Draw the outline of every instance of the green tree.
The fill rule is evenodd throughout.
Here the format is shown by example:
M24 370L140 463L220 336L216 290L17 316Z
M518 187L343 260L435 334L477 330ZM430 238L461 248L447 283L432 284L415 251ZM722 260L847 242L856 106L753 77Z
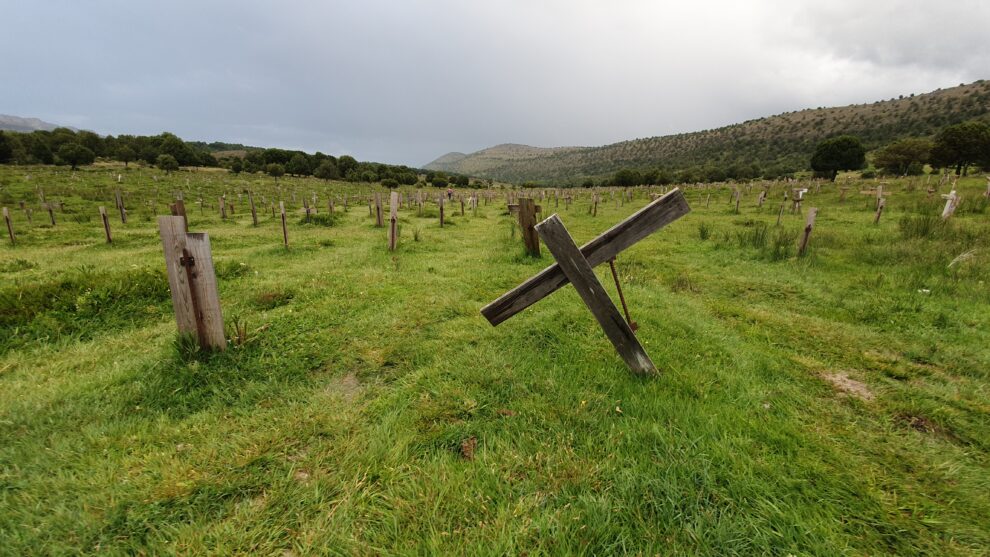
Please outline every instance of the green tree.
M397 188L399 184L398 181L392 178L386 178L381 181L382 186L391 189Z
M932 141L922 138L907 138L892 143L876 151L873 158L874 165L890 174L899 175L904 175L915 169L919 169L929 160L933 145Z
M858 137L848 135L844 135L828 139L818 144L811 160L811 168L821 175L828 177L834 181L839 171L861 169L865 164L865 155L866 151Z
M351 156L347 155L343 155L338 158L337 162L337 166L341 174L345 176L352 170L356 169L358 164L356 160Z
M127 145L123 145L117 149L114 158L120 161L125 163L125 168L129 166L129 162L134 161L137 156L135 152L131 147Z
M286 171L290 174L299 175L303 176L312 174L312 170L307 156L301 153L298 153L293 156L286 165Z
M91 164L95 159L95 154L89 148L77 143L64 143L59 148L57 152L57 158L65 164L69 164L72 170L76 170L79 165L84 165Z
M931 161L934 166L941 167L950 167L954 166L956 175L964 174L968 166L974 164L979 164L983 166L990 166L990 124L976 121L970 121L946 127L936 135L931 153Z
M332 160L328 159L320 163L314 171L314 176L321 179L329 181L330 180L335 180L340 178L340 173L336 164Z
M629 187L639 185L642 181L642 176L636 171L628 169L624 169L617 172L614 177L613 180L614 185L620 187Z
M277 180L277 179L285 174L285 168L281 164L275 163L271 163L265 166L265 171L268 175L273 177Z
M179 169L180 167L178 160L173 155L167 154L160 154L157 158L155 163L158 168L165 171L168 174Z
M231 173L235 174L239 174L243 169L243 161L238 157L236 157L231 160L229 169Z

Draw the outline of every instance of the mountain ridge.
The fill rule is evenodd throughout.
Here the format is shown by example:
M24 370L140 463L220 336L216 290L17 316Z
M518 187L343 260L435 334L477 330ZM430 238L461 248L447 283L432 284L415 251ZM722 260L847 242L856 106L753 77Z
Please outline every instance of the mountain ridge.
M624 168L648 169L660 167L678 171L703 166L757 165L764 174L778 174L805 169L816 144L827 137L848 133L861 137L868 148L875 148L903 137L932 135L942 127L970 119L990 119L990 81L980 80L969 84L875 102L785 112L712 129L623 141L596 147L538 147L516 144L500 144L467 154L449 153L425 165L425 169L510 181L574 182L587 177L602 177Z
M44 121L38 118L28 117L23 117L5 114L0 114L0 130L7 131L27 132L40 131L51 131L60 127L71 129L78 132L78 130L69 126L64 126Z

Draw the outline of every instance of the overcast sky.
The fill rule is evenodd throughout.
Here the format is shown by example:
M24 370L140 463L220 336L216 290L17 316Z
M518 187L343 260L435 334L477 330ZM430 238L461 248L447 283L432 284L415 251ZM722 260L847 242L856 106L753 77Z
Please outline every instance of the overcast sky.
M507 141L540 146L599 145L628 139L705 129L796 109L867 102L990 78L990 0L830 0L826 2L785 1L509 0L280 1L0 0L0 112L110 133L153 134L169 130L188 140L222 141L353 155L360 159L420 166L449 151L471 151Z

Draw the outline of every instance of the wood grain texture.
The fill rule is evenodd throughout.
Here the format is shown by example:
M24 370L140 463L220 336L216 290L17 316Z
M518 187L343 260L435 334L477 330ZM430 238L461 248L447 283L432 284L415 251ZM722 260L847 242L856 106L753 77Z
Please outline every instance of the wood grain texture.
M535 228L536 222L536 205L534 199L520 198L518 206L518 220L520 228L522 232L523 241L527 254L538 258L540 254L540 245L539 236Z
M682 192L675 188L581 247L581 252L592 267L608 261L630 246L690 212L690 208ZM568 280L557 264L555 263L482 308L481 312L494 327L567 284Z
M208 235L204 233L188 233L186 237L186 251L193 259L192 273L193 279L191 286L195 292L196 305L194 318L199 324L200 345L204 348L224 350L226 346L224 324L218 292L218 286L216 278Z
M197 330L194 307L187 275L180 263L183 253L186 248L186 234L182 217L160 216L158 221L174 311L176 318L178 329L181 333L196 334Z
M535 227L549 250L557 261L562 272L573 285L581 298L592 313L617 351L632 371L638 374L649 374L658 372L632 330L608 295L595 274L593 269L569 234L556 213Z

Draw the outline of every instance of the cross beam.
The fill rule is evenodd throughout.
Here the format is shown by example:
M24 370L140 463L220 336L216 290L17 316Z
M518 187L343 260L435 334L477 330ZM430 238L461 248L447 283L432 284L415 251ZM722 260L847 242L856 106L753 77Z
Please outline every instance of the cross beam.
M581 254L591 268L613 259L622 251L688 213L690 209L682 192L676 188L657 199L580 248ZM558 262L545 269L484 307L481 312L492 325L496 326L567 284L570 280Z
M656 373L656 368L645 351L627 322L623 318L595 274L593 268L575 243L558 216L554 214L536 226L537 231L549 250L557 261L561 271L573 285L598 322L617 351L631 369L638 374Z

